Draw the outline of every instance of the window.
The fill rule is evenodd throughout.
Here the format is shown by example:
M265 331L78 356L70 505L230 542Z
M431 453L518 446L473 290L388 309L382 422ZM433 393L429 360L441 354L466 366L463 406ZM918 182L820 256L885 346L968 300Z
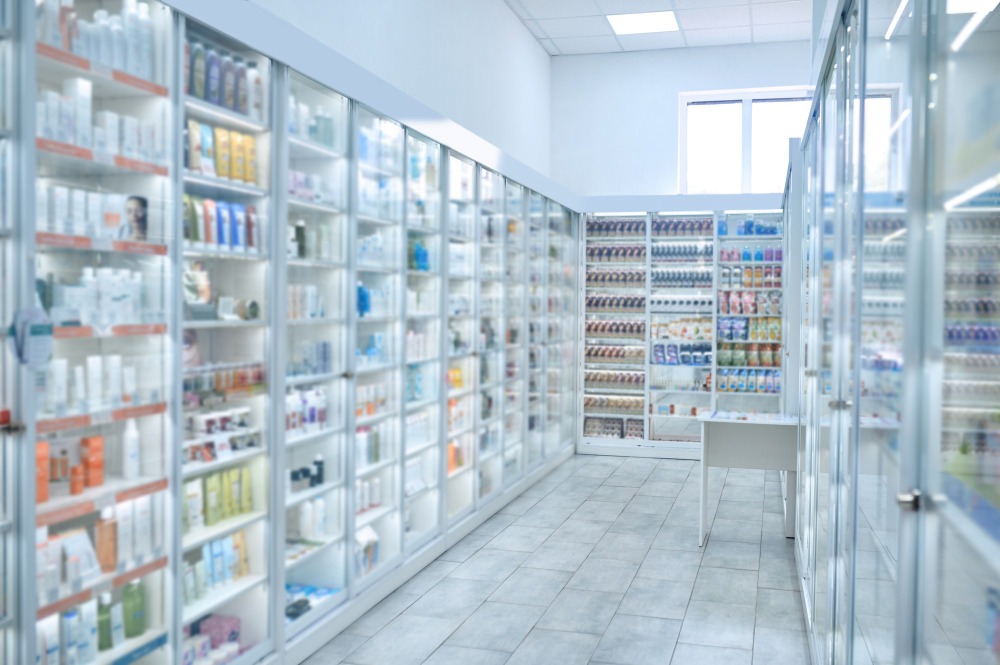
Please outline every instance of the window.
M680 94L679 191L683 194L777 193L783 192L788 164L788 140L802 137L812 103L812 90L808 88L771 89L684 93ZM892 138L891 119L899 90L876 86L865 99L865 186L867 191L884 191L890 188L889 156Z
M687 120L687 141L688 167L687 194L740 193L742 184L741 166L742 150L742 110L740 102L706 102L689 105Z

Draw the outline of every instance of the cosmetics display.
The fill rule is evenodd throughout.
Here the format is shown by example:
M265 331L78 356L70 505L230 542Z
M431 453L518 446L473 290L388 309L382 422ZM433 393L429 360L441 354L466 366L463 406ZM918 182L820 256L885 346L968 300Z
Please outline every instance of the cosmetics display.
M587 263L632 263L645 264L646 258L646 249L644 245L630 245L618 246L605 244L586 248L586 259Z
M242 578L250 574L249 558L246 535L240 530L228 536L206 543L200 551L195 551L185 557L183 575L183 603L186 608L203 599L212 591L225 588L236 583Z
M600 338L645 339L645 321L627 321L598 320L584 322L584 332L588 338Z
M645 347L633 346L587 345L584 351L584 363L589 364L616 364L641 365L645 363Z
M696 237L710 240L713 236L714 220L712 216L706 216L690 218L686 217L670 218L659 215L651 221L651 238L685 238ZM720 235L724 235L720 230Z
M653 295L650 299L650 311L654 314L711 314L714 308L715 297L708 295L679 296L663 295Z
M197 250L211 252L232 252L240 254L259 254L262 250L262 219L255 206L200 197L185 194L183 199L184 221L183 225L185 248L189 250Z
M258 69L260 65L256 58L244 52L241 46L229 43L219 35L206 35L199 31L185 35L184 50L185 64L184 93L193 99L202 100L212 106L228 110L257 122L266 121L267 97L267 82Z
M704 241L702 242L690 242L684 243L676 242L654 244L651 249L652 254L651 259L652 263L696 263L700 262L709 263L713 260L713 246L711 242Z
M644 220L638 219L594 218L587 221L586 226L586 237L593 240L614 239L625 239L630 238L644 241L646 237L646 225Z
M620 415L642 415L645 402L644 397L610 396L588 395L583 396L584 413L591 414Z
M589 390L606 390L639 391L643 390L645 381L645 373L633 371L585 371L584 376L584 387Z
M712 269L653 269L650 273L651 283L654 288L663 289L710 289L712 285ZM679 263L684 261L675 261Z
M586 295L585 307L588 313L620 313L645 314L646 298L642 296L606 296L602 295L598 296Z
M596 288L635 289L645 289L645 270L588 270L586 274L586 286Z

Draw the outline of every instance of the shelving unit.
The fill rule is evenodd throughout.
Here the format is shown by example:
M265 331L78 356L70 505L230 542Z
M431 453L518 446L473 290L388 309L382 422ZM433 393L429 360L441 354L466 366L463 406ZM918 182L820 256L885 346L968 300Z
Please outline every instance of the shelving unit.
M526 285L526 241L527 233L526 210L527 200L524 187L510 180L504 180L504 206L505 226L503 231L505 276L505 331L504 336L505 354L503 401L503 482L506 487L522 476L526 466L527 358L527 307L528 289Z
M285 586L323 586L341 601L348 582L346 538L347 530L347 469L346 404L349 388L345 375L348 332L343 303L349 302L349 203L350 100L289 69L281 81L287 103L279 124L285 128L281 160L287 164L284 230L277 235L283 245L286 298L284 308L284 401L283 466L287 487L284 497L284 536ZM336 603L324 603L320 612L315 599L308 599L309 610L284 621L286 642L323 617Z
M547 297L548 257L546 200L539 194L530 190L527 195L527 258L528 344L527 437L527 469L535 468L545 457L546 414L545 410L547 358L545 354L547 335L547 316L548 304Z
M441 527L441 472L443 461L442 437L445 411L441 381L445 364L444 324L445 243L442 225L442 151L440 145L412 132L407 132L406 226L407 238L406 356L403 477L402 482L404 539L408 551L414 551L436 535Z
M236 68L257 70L268 99L273 98L274 69L268 59L224 35L189 20L184 23L184 41L189 52L205 54L205 80L194 70L182 93L184 117L179 130L184 139L183 200L179 216L183 237L183 271L180 284L183 306L183 414L186 439L198 439L214 432L256 430L256 435L229 437L233 453L227 453L224 439L188 445L182 449L183 458L196 461L245 456L240 462L185 475L182 503L188 512L183 525L183 558L179 567L181 577L194 576L197 566L211 566L218 550L233 548L245 552L226 577L211 589L191 589L183 597L182 625L189 630L206 618L238 621L241 646L250 653L266 653L274 642L271 626L273 586L267 583L274 554L266 547L277 520L270 510L275 435L272 418L274 381L270 350L277 294L272 286L278 273L273 228L277 197L272 186L272 152L278 155L279 143L270 127L275 111L237 81ZM250 491L222 507L221 517L209 514L213 491L222 496L244 486ZM209 71L212 59L217 57L221 74L214 84ZM196 518L189 513L200 498L204 500L204 514Z

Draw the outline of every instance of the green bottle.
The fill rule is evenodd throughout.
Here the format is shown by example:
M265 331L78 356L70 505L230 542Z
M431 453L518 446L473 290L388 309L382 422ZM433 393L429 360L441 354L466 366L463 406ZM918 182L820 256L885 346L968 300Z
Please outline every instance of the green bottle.
M111 613L112 597L110 593L105 592L100 595L100 600L98 612L98 651L104 651L112 648L111 625Z
M146 631L145 608L145 594L142 580L136 580L126 585L123 596L125 632L125 638L132 638L142 635Z

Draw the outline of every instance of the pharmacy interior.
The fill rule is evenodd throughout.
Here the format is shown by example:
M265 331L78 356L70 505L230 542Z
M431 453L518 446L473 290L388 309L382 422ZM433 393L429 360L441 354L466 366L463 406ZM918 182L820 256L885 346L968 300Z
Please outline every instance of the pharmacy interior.
M979 663L1000 655L1000 494L997 490L1000 216L997 13L951 14L936 0L904 1L888 32L869 19L865 1L831 4L821 71L805 136L791 145L784 195L762 210L722 195L694 211L667 196L655 210L608 205L521 182L498 163L475 159L338 90L337 79L299 73L306 63L279 62L232 27L213 25L156 2L42 1L33 12L6 0L0 2L0 77L11 92L0 104L0 253L7 349L0 357L3 491L0 500L0 653L3 661L56 663L299 662L574 452L701 459L708 424L789 425L796 468L782 472L814 663ZM863 130L876 109L889 109L892 131L883 143Z

